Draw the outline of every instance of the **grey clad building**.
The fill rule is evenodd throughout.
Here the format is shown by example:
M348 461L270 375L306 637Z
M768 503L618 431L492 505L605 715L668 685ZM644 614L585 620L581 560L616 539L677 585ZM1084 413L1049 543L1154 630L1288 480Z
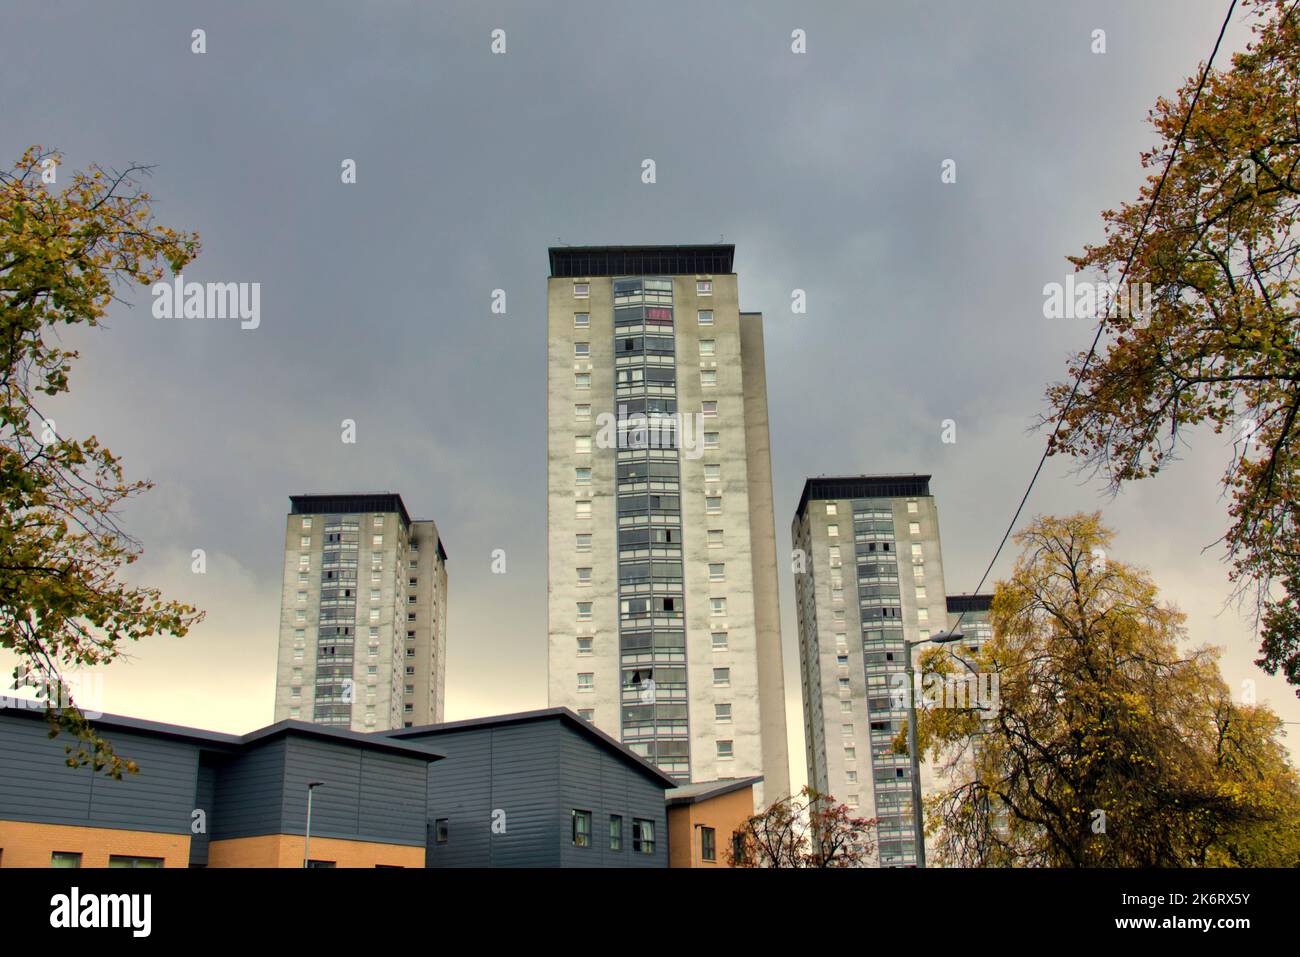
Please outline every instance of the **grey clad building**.
M562 707L389 732L388 737L404 742L425 744L447 759L428 765L428 867L668 867L668 826L664 790L675 787L676 781L588 722Z
M286 524L275 708L275 720L295 719L365 731L381 731L440 721L443 715L447 632L447 554L433 520L412 520L400 495L390 492L358 494L307 494L291 496Z
M809 783L847 804L861 817L878 818L878 863L882 866L909 866L916 862L916 833L912 825L910 759L892 752L892 740L905 723L905 702L896 691L905 684L905 640L915 641L947 628L950 605L945 590L937 508L926 475L863 475L807 479L793 522L792 539L799 563L795 574L801 674ZM928 769L923 765L923 788L928 782Z
M42 706L15 698L0 708L0 867L303 867L309 784L322 781L313 798L310 855L314 867L421 867L424 863L427 766L441 759L436 749L373 735L287 720L246 735L233 735L113 715L94 719L95 729L140 770L115 781L90 767L68 768L64 749L69 735L51 738Z
M548 682L550 705L570 708L681 782L762 776L755 799L768 802L789 792L762 315L741 311L732 245L596 246L551 248L548 287Z

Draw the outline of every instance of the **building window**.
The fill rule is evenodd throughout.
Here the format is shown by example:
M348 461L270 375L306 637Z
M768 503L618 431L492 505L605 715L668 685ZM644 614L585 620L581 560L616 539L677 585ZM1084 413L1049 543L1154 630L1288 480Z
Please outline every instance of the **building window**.
M713 668L713 683L715 687L725 687L730 685L730 668Z
M730 740L717 740L716 745L717 757L724 760L733 758L733 742Z
M709 563L708 567L709 571L709 580L715 582L720 582L725 580L725 563Z
M712 643L712 647L714 651L724 651L728 649L728 632L713 632L711 635Z
M306 548L310 547L311 541L310 537L304 535L301 539L300 545L302 548Z
M827 502L825 505L825 514L829 516L833 516L837 515L837 503L833 502Z
M590 323L590 317L589 313L583 312L579 313L575 312L574 317L574 327L583 328L589 327Z
M655 849L654 821L634 818L632 822L632 837L633 849L634 853L653 854Z
M701 370L701 387L715 387L717 384L717 371L712 369Z
M612 851L621 851L623 840L623 820L621 815L611 815L609 821L609 849Z
M827 533L828 537L838 537L839 533L838 524L828 524L827 529Z
M842 724L842 735L848 737L853 736L854 730L854 725L851 723Z
M444 844L448 843L449 831L448 818L435 819L435 844Z
M575 281L574 286L574 298L588 298L590 293L590 284L584 282L580 283Z
M591 417L591 404L575 404L575 418L583 419L587 419Z
M163 858L157 857L145 857L122 855L110 855L108 868L163 868L165 862Z
M382 547L383 543L383 535L379 534L372 537L372 546L377 548L378 547Z
M576 569L577 581L578 585L583 586L591 586L591 581L592 569L589 567L581 567Z
M79 852L52 852L50 866L53 868L81 868L82 854Z
M594 721L594 709L580 709L576 712L580 718L586 721L590 722Z
M301 526L303 529L307 529L311 528L313 524L313 520L311 516L302 517Z
M726 615L727 609L726 598L720 597L710 598L711 615L715 617L722 617Z
M907 501L907 512L910 514L918 514L918 503L915 501Z
M709 529L707 532L707 543L709 548L718 547L722 547L724 543L724 535L722 529Z
M575 468L575 484L585 486L591 484L592 472L591 468L587 467Z
M592 537L591 533L577 533L575 540L575 549L579 552L590 552L592 549Z
M747 860L745 845L745 837L743 832L733 832L732 839L732 854L733 862L738 865L743 865Z
M715 431L711 432L707 431L704 434L704 449L718 449L720 446L720 433Z
M591 811L574 809L572 813L572 842L574 847L589 847L591 842Z
M701 857L704 862L716 862L716 832L714 828L708 827L701 827Z
M575 383L575 388L579 390L589 390L591 387L591 373L587 372L579 372L574 375Z
M701 357L715 357L716 341L711 339L703 340L699 340L699 353Z
M921 531L919 522L909 522L909 534L913 536L919 536Z
M723 703L719 704L715 704L715 721L723 723L731 722L732 718L732 707L730 703Z
M704 464L704 477L706 482L720 482L720 464Z
M697 321L699 325L706 325L710 326L714 324L714 315L712 310L699 310L697 313Z
M704 418L717 417L717 409L718 403L716 400L702 401L701 413Z
M575 358L590 358L590 342L574 342L574 354Z
M575 436L575 452L579 454L589 454L592 450L592 439L590 435L585 435L581 436Z
M578 620L591 620L593 615L593 603L589 601L577 603L577 616Z
M592 502L589 500L577 500L575 503L575 517L578 519L590 519L592 515Z
M594 673L578 673L577 678L579 692L590 692L594 690Z
M702 296L707 295L711 295L713 290L713 284L711 280L698 280L696 284L697 290L697 295Z
M722 509L722 498L719 496L706 496L705 500L706 514L720 514Z
M590 656L593 652L593 637L577 637L577 653L581 656Z

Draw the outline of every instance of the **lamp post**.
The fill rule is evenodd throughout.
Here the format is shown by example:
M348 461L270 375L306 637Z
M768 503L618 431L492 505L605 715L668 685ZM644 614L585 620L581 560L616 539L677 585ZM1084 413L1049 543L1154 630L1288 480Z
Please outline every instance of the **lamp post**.
M917 867L926 868L920 776L920 766L917 743L914 670L912 652L916 646L927 643L946 644L963 640L964 636L959 630L939 633L913 642L905 639L908 730L908 745L911 769L912 814L915 833Z
M316 781L307 783L308 792L307 809L305 835L303 869L309 868L309 852L311 829L312 801L314 789L325 784L323 782Z

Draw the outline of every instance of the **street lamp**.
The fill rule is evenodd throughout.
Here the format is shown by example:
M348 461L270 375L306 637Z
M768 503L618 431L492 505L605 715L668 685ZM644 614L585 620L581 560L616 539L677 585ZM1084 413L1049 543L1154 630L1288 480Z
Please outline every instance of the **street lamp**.
M307 788L308 792L303 867L305 869L309 867L309 850L311 830L312 801L314 789L325 784L322 782L318 781L308 782Z
M926 865L920 778L920 764L917 749L917 718L915 704L915 685L912 652L915 646L927 643L946 644L965 640L961 631L953 630L932 635L927 638L911 641L904 639L906 662L908 728L908 745L911 768L911 783L913 822L915 833L917 866L923 869Z

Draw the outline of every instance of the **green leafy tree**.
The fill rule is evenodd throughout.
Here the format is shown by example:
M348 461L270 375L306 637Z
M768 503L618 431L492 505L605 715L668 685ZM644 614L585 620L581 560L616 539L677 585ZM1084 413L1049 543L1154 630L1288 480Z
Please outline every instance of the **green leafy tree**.
M1095 359L1081 353L1069 364L1070 380L1050 387L1048 423L1061 421L1049 451L1074 456L1105 475L1115 490L1129 481L1154 475L1176 458L1190 428L1203 425L1232 438L1232 455L1221 480L1230 504L1224 542L1237 596L1254 598L1262 639L1258 666L1300 685L1300 328L1298 311L1300 231L1300 14L1293 0L1246 0L1255 18L1254 39L1226 71L1209 71L1193 110L1199 75L1186 82L1172 99L1160 98L1149 118L1160 141L1141 158L1150 175L1138 198L1104 214L1106 240L1069 259L1078 268L1117 282L1150 284L1153 301L1149 316L1122 311L1106 320Z
M122 655L124 644L161 632L181 636L203 616L190 606L162 599L158 590L124 583L120 573L140 556L140 546L118 525L117 508L152 485L147 481L126 482L120 461L94 435L80 440L61 435L42 411L42 403L69 390L70 371L78 354L57 344L60 327L99 324L117 290L129 282L149 285L162 277L164 264L176 273L198 253L198 235L181 233L154 224L148 194L140 191L135 177L147 171L137 166L115 174L96 166L75 174L63 189L55 189L59 156L32 146L11 170L0 172L0 504L0 646L16 653L15 685L34 684L45 700L53 737L62 729L76 738L67 748L70 766L90 765L115 777L136 767L115 754L66 692L61 669L107 664Z
M1300 780L1281 743L1282 724L1267 707L1234 702L1217 666L1217 648L1184 648L1183 613L1163 602L1147 573L1109 557L1112 536L1096 514L1039 518L1015 538L1023 550L1009 580L998 584L990 613L994 635L973 658L972 666L997 678L996 707L985 709L924 709L918 719L919 748L930 752L945 784L929 803L927 823L942 862L964 866L1300 866ZM963 667L938 648L923 658L923 668L943 672Z

